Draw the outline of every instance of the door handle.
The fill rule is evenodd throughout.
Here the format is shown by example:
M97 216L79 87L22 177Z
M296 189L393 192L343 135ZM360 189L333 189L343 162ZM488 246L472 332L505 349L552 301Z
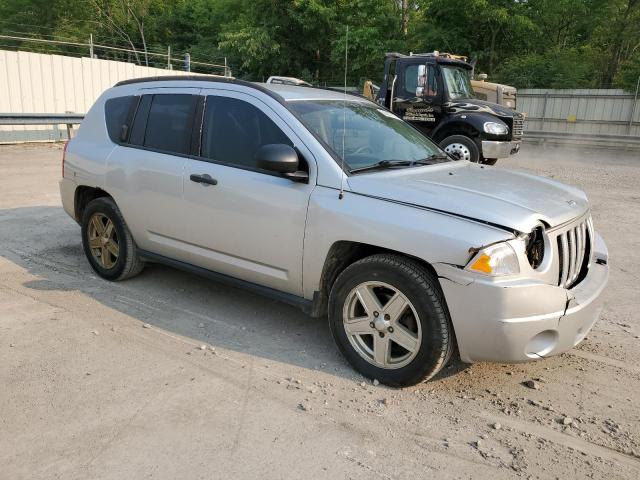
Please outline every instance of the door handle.
M217 180L211 177L210 175L206 174L191 174L190 176L190 180L194 182L206 185L217 185Z

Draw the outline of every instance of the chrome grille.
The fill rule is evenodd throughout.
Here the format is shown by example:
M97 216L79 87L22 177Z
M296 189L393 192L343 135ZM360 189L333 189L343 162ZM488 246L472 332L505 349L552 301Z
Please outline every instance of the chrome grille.
M513 117L512 138L514 139L518 139L522 138L523 134L524 122L524 117L521 115L517 115Z
M571 288L584 278L588 269L592 252L593 227L591 216L582 219L577 223L572 225L558 234L557 239L559 258L559 270L558 285L567 288Z

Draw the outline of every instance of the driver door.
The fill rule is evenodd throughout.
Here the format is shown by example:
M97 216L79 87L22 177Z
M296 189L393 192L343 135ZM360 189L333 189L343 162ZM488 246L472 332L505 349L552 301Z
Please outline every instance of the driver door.
M302 296L302 273L303 243L308 201L315 183L315 163L311 154L285 122L270 107L254 96L239 92L212 89L201 91L205 98L199 155L186 160L183 180L185 208L182 214L184 255L186 261L220 273L296 295ZM257 168L254 157L256 150L264 144L289 144L298 150L301 161L300 169L306 169L309 174L309 183L297 183L278 174ZM197 182L199 177L209 177L209 183Z
M406 66L400 73L396 82L396 101L397 108L394 108L400 117L413 124L421 130L428 133L435 128L440 120L442 109L442 94L438 74L438 70L434 64L415 63Z

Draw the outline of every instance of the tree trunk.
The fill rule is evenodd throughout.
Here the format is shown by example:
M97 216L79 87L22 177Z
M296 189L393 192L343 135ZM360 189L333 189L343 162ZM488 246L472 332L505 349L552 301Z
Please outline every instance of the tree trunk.
M607 66L603 74L601 87L610 88L622 62L622 49L624 38L629 22L628 20L634 8L638 6L640 0L628 0L627 5L621 19L617 23L615 30L615 35L611 43L610 56Z
M409 11L408 13L409 7L409 1L407 0L402 0L402 16L401 23L402 33L405 37L407 35L408 31Z

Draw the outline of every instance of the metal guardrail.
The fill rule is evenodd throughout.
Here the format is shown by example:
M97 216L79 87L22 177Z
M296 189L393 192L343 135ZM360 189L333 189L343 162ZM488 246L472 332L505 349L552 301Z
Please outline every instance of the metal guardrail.
M523 140L526 141L540 143L574 144L584 146L585 148L592 147L626 148L635 150L640 148L640 137L625 135L601 134L560 132L538 131L524 131Z
M54 125L58 124L75 125L80 124L84 118L84 114L69 113L61 114L26 113L17 114L10 113L0 113L0 125Z
M67 138L71 139L71 133L73 126L81 123L84 118L84 114L70 113L60 114L38 113L23 113L19 114L9 113L0 113L0 125L66 125L67 131Z

